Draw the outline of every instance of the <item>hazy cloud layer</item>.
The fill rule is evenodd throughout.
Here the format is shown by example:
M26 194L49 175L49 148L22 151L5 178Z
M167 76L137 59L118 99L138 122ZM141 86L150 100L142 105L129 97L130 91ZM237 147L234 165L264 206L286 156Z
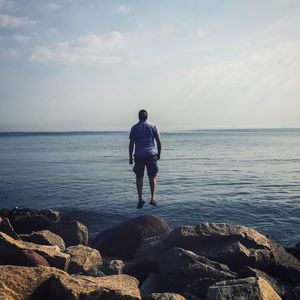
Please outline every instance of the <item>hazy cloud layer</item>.
M36 47L31 56L31 59L36 61L51 62L74 63L78 62L108 64L117 62L121 60L123 55L127 53L127 42L124 36L119 32L114 32L107 35L101 35L91 34L83 36L73 40L60 42L48 47Z
M190 128L300 127L300 32L300 4L299 0L208 1L177 0L155 1L85 1L81 0L43 1L20 1L0 0L0 130L93 130L126 129L136 118L136 112L142 107L149 110L150 117L162 130Z

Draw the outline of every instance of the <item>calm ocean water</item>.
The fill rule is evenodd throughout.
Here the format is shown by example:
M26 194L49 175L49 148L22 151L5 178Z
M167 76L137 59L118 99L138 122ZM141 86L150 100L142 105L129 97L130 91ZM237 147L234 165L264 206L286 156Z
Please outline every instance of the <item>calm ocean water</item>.
M270 130L210 130L176 133L162 133L163 149L162 158L159 162L158 188L157 197L159 205L156 209L147 205L141 210L136 209L135 179L128 161L128 132L56 133L0 133L0 207L10 207L53 208L61 211L69 218L75 218L87 224L92 235L129 218L145 214L154 214L162 217L173 227L181 225L194 224L206 221L225 222L253 227L284 245L292 245L300 241L300 129L274 129ZM145 176L145 200L149 201L149 187Z

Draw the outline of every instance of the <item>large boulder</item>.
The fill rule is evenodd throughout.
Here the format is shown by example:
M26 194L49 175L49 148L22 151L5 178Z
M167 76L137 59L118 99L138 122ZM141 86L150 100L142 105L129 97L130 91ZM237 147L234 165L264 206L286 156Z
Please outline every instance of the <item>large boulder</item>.
M219 282L209 288L207 292L205 300L224 300L228 299L241 300L280 300L282 299L263 278L259 277L249 277L249 278L224 281Z
M71 246L66 249L66 253L70 255L71 258L68 273L72 274L77 273L89 271L91 269L100 267L102 263L102 259L100 254L98 250L86 246L80 245L76 245L78 246Z
M87 227L83 224L79 222L74 220L69 220L71 221L64 221L49 223L47 227L48 230L60 236L64 240L66 247L67 247L80 244L85 245L89 244L88 243L88 231Z
M7 265L1 266L0 267L0 299L11 300L24 300L29 299L33 300L46 299L51 299L50 297L48 298L50 289L50 281L54 274L64 274L64 272L55 268L43 267L23 267Z
M286 247L285 250L294 256L298 259L300 260L300 242L298 243L293 247Z
M51 290L50 292L52 299L59 300L70 300L81 299L92 300L96 299L115 300L121 299L128 300L136 300L141 299L140 292L138 288L138 282L135 278L125 275L116 275L100 277L95 277L95 278L87 276L75 275L77 276L54 276L51 283Z
M131 219L117 226L107 229L102 232L94 239L93 244L94 247L99 250L102 256L108 256L123 259L132 259L138 246L140 242L147 238L155 236L162 235L169 233L171 229L167 223L162 219L155 216L147 215Z
M207 289L211 285L219 281L233 279L236 277L236 273L232 272L226 265L216 262L210 260L205 257L196 254L190 251L179 248L173 248L166 252L161 258L159 264L159 268L162 278L163 292L172 291L180 294L184 294L187 292L197 297L204 297Z
M49 223L55 222L60 220L60 213L56 211L49 209L35 209L25 208L21 209L18 208L11 210L8 216L11 224L15 231L19 234L26 234L30 233L34 231L38 231L46 229Z
M20 260L19 258L21 250L26 250L33 251L44 258L50 266L58 268L58 269L67 270L68 266L69 266L70 256L67 254L60 252L58 246L45 246L13 239L13 238L9 236L4 233L0 232L0 262L3 264L7 264L6 260L7 258L7 253L9 253L10 263L13 264L18 264ZM13 261L15 257L15 262Z
M0 232L3 232L8 235L15 239L18 239L19 241L20 237L19 236L12 227L8 218L1 218L0 216Z
M23 241L29 242L42 245L57 246L58 246L61 251L64 251L66 247L64 241L61 237L54 233L48 230L43 230L41 231L33 232L30 234L21 234L20 237Z
M136 259L146 258L158 260L161 253L175 247L179 247L193 252L199 255L208 257L209 259L223 263L229 266L231 270L238 271L245 266L253 267L262 270L271 276L283 279L294 284L300 281L300 262L293 256L285 251L283 247L278 246L275 242L253 229L243 226L220 223L204 223L194 226L183 226L175 229L165 237L158 238L144 241L139 247L136 253Z

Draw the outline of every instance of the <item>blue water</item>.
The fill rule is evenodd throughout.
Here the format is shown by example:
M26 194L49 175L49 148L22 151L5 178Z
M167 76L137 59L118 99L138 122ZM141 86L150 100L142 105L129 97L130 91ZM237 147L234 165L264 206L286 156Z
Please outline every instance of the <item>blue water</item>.
M147 204L141 211L136 209L135 179L128 161L128 132L26 133L0 134L0 207L12 207L52 208L63 212L66 217L77 219L88 225L90 233L94 235L106 228L129 218L145 214L154 214L162 217L173 227L185 224L196 224L204 221L225 222L250 226L269 236L284 245L292 245L300 241L300 129L276 129L271 130L209 130L162 134L163 147L162 158L159 162L157 197L159 204L158 208L151 207ZM149 187L145 176L145 200L149 201Z

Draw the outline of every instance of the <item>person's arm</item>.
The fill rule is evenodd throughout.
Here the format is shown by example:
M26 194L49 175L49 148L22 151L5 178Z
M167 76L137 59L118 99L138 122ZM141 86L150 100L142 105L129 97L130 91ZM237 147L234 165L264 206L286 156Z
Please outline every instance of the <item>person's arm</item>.
M129 164L133 164L133 154L134 144L134 140L131 140L130 138L129 147Z
M161 146L162 148L161 143L160 136L158 135L156 135L155 138L157 145L157 151L158 149L157 157L158 161L160 159L161 151Z

